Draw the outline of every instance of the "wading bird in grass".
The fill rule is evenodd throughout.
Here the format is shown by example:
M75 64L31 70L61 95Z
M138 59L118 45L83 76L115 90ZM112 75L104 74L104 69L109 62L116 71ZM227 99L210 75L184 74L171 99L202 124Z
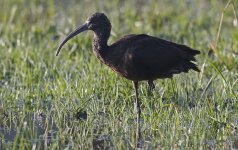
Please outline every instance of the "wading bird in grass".
M127 35L118 40L111 45L107 44L110 34L111 30L111 24L109 20L104 13L96 13L89 17L86 22L71 33L65 38L59 46L57 50L56 55L58 55L61 49L66 42L78 34L82 32L87 30L91 30L94 32L93 45L93 49L97 57L100 61L108 66L113 70L124 77L132 81L134 86L135 94L135 102L137 109L137 119L138 129L137 133L138 135L137 139L141 139L140 125L141 109L141 105L140 101L138 97L138 81L148 81L149 88L151 91L154 87L153 81L157 79L171 78L174 74L178 74L182 72L187 72L191 69L196 71L200 71L192 61L196 61L195 56L200 53L198 50L194 50L189 47L184 45L178 44L165 40L154 37L144 34L133 34Z

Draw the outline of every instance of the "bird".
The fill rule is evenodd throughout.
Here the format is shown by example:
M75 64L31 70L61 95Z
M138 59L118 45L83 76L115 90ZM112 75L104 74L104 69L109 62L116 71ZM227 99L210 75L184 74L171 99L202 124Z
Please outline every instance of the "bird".
M94 32L92 46L97 58L104 64L110 67L114 71L127 79L132 81L134 89L135 95L135 103L137 110L137 121L140 125L141 111L141 103L138 97L138 83L141 81L147 81L149 89L153 90L155 87L153 80L160 79L171 78L175 75L183 72L187 73L189 70L193 70L199 72L199 67L193 62L196 62L195 56L201 53L199 50L195 50L185 45L179 44L173 42L148 35L144 34L132 34L126 35L110 45L108 45L108 40L110 36L112 26L107 16L103 13L98 12L93 14L80 26L75 30L68 35L60 44L56 52L57 57L60 51L67 41L74 37L80 33L85 31L90 30ZM140 127L138 133L140 137Z

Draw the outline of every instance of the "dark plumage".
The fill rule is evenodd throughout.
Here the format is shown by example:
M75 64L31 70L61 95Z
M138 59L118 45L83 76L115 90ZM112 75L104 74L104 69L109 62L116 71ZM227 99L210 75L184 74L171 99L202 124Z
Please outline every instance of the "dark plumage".
M182 45L171 42L144 34L133 34L125 36L109 46L107 44L108 39L110 35L111 27L110 21L108 19L103 13L96 13L89 17L85 23L66 37L57 50L57 55L64 44L70 39L76 35L86 30L92 30L94 33L93 44L93 48L99 60L111 68L116 72L128 79L133 81L134 89L135 87L137 109L138 113L138 125L139 123L141 110L140 109L140 103L138 97L138 82L144 80L148 81L150 89L154 88L153 80L160 78L171 78L174 74L178 74L182 72L187 72L192 69L192 70L199 71L198 67L191 61L196 61L194 56L201 52L192 49L184 45Z

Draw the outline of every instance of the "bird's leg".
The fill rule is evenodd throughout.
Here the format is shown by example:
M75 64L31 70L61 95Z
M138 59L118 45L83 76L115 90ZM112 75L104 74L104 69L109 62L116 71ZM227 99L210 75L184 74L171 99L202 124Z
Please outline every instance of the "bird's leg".
M154 86L153 80L148 80L148 95L152 96L150 95L152 95L152 92L155 88L155 84Z
M135 103L137 110L137 148L142 148L142 142L141 127L141 123L140 125L141 119L141 111L140 104L141 106L138 96L138 81L133 81L134 91L135 89L135 94L136 98L135 99Z

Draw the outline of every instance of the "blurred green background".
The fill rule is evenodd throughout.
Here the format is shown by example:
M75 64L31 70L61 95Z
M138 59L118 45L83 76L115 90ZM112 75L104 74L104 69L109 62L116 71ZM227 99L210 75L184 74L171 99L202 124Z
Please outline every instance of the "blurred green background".
M156 89L150 98L147 94L147 83L140 83L139 95L142 101L143 123L142 128L144 145L144 149L227 149L238 148L237 140L238 105L237 101L238 91L237 79L238 75L238 29L237 14L238 4L237 0L224 1L206 0L152 0L148 1L140 0L127 1L123 0L104 0L100 1L86 0L82 1L72 0L0 0L0 149L133 149L135 145L136 119L133 102L134 97L131 82L117 75L107 67L99 63L93 53L91 43L93 35L90 31L79 35L65 45L58 57L54 56L56 49L61 40L70 32L80 25L92 14L96 12L104 12L112 23L112 30L109 44L126 34L135 33L144 33L175 42L188 45L196 49L201 50L202 54L197 59L201 73L191 72L187 74L177 75L173 79L157 80ZM79 120L82 112L87 113L86 121Z

